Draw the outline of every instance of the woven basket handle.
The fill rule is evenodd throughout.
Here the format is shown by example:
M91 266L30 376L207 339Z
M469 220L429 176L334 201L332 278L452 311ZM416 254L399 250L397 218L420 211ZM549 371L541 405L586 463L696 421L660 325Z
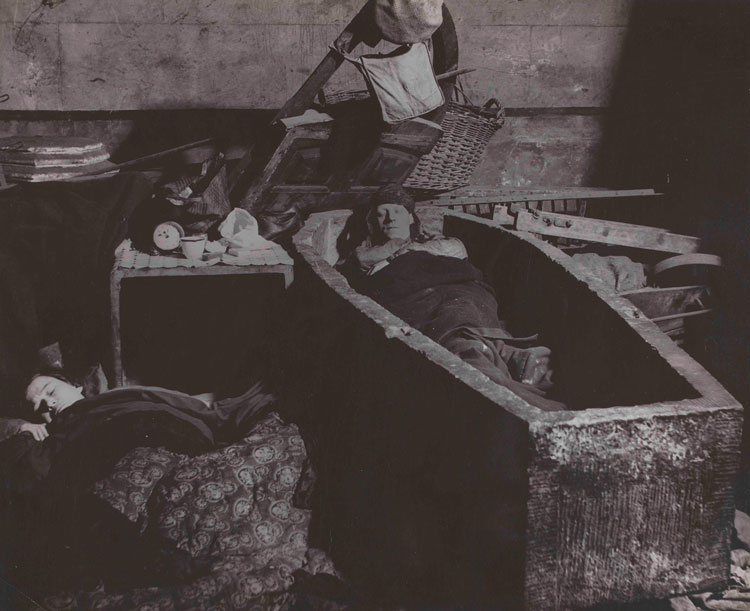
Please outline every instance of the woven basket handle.
M484 105L479 112L483 116L494 123L497 129L503 126L505 121L505 109L496 98L490 98Z
M505 110L497 98L491 98L481 107L475 104L469 97L464 90L462 81L459 77L454 88L454 97L455 101L469 107L473 107L475 111L483 116L496 121L501 125L505 122Z

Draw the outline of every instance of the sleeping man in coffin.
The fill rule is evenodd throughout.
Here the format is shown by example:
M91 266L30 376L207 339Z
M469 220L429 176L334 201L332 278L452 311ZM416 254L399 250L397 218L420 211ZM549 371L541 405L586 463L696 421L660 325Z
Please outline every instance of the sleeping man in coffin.
M412 198L397 183L383 186L375 195L366 217L367 237L355 250L343 266L353 288L370 297L413 327L461 358L499 384L508 388L534 406L548 411L565 409L564 404L547 397L552 385L551 351L543 346L519 348L498 317L498 305L492 288L483 281L481 272L469 262L467 252L462 242L456 238L430 237L422 231Z

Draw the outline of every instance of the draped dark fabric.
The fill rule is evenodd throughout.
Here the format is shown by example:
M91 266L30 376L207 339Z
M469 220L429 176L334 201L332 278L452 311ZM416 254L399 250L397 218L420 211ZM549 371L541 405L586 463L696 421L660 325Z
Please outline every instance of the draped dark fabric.
M353 282L354 288L373 299L432 339L439 342L450 330L460 327L502 328L502 323L498 320L497 311L498 306L492 288L482 281L482 273L468 261L452 257L435 255L425 252L415 251L403 254L376 273Z
M25 579L32 568L49 578L63 575L77 563L84 563L91 570L92 559L87 557L95 550L108 560L121 554L121 547L126 546L124 553L139 559L158 557L160 547L153 541L141 539L135 525L90 494L91 485L110 473L118 461L136 447L161 447L185 455L201 454L242 437L272 410L277 400L257 383L241 396L208 405L188 395L158 388L140 387L118 389L76 402L47 427L51 435L43 442L37 442L28 434L16 435L0 443L0 505L3 547L0 554L0 571ZM104 535L111 544L103 546L100 541ZM176 555L170 552L173 566ZM52 578L45 586L54 586Z
M39 486L43 486L45 495L53 487L65 494L74 489L83 490L105 475L124 454L137 446L163 446L173 451L191 455L207 451L217 445L240 438L274 405L275 398L264 391L259 383L254 385L243 395L208 406L200 400L185 394L154 387L134 387L117 389L78 401L60 414L48 427L49 437L43 442L37 442L28 434L17 435L0 444L0 462L11 491L23 494L33 492Z
M35 367L38 348L60 340L69 368L80 357L82 367L87 356L98 350L107 313L107 275L113 262L115 248L126 235L127 221L136 206L151 197L152 185L146 178L136 173L124 173L113 177L67 183L22 184L0 193L0 416L18 416L17 401Z
M534 406L550 411L565 409L565 404L549 399L543 389L519 382L518 370L514 376L510 369L519 370L529 355L528 350L514 347L514 340L498 317L498 305L493 289L482 281L482 272L465 260L417 251L412 251L399 256L373 275L351 279L353 287L378 302L391 312L483 373L495 382L508 388Z

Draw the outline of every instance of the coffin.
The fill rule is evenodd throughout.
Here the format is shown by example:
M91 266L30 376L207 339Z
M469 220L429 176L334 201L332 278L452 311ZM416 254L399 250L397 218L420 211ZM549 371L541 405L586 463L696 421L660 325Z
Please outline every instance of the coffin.
M349 211L314 213L293 241L299 258L294 281L308 312L322 312L317 333L297 336L296 349L307 358L307 374L299 380L313 406L310 421L330 444L317 458L327 510L330 548L346 577L380 597L423 605L463 604L500 605L504 608L563 609L658 598L705 589L727 581L729 573L729 546L733 517L733 480L738 468L743 409L717 381L658 329L634 304L613 294L558 250L537 239L508 231L489 220L435 208L418 212L424 222L464 241L471 259L496 290L502 314L516 335L537 334L556 356L556 381L570 411L544 413L495 383L364 296L354 292L333 266Z

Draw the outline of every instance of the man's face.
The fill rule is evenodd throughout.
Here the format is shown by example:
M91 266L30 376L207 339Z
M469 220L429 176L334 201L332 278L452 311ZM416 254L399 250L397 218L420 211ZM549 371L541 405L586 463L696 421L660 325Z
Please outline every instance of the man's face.
M403 206L399 204L380 204L376 210L376 217L379 227L386 238L390 239L403 239L408 240L411 236L411 226L414 221L413 215Z
M33 406L35 412L46 409L53 414L57 414L76 402L84 398L80 388L69 383L54 377L41 375L34 378L27 388L26 394L26 398Z

